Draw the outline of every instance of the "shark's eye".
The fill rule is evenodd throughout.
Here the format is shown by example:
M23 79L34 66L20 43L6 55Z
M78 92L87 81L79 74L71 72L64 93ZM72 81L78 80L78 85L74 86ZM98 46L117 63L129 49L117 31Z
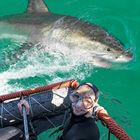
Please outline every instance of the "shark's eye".
M110 50L111 52L110 48L107 48L108 53Z

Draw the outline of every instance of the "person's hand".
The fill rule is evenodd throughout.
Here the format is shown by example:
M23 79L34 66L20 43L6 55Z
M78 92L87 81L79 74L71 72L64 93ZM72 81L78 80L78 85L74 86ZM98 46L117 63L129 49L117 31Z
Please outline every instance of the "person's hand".
M107 110L104 109L104 107L100 106L97 108L97 112L99 112L103 114L108 114Z
M98 116L99 113L108 115L108 114L107 110L103 109L105 108L103 107L98 104L94 105L97 106L95 110L96 115Z
M130 136L115 122L109 115L105 109L103 107L99 106L100 107L97 107L96 113L97 117L102 121L100 122L104 122L102 123L108 128L110 132L116 136L119 140L132 140Z
M23 100L19 100L21 101L17 104L20 112L22 115L22 107L24 106L26 109L27 114L29 114L30 110L30 107L28 102L24 99L21 99Z

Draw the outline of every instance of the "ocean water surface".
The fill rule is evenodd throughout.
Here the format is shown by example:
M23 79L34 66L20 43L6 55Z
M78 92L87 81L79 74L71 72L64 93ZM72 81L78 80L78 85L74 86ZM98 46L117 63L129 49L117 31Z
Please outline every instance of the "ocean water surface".
M76 79L80 82L91 82L96 84L102 92L99 103L106 108L114 120L131 136L133 140L140 140L140 123L139 119L140 113L139 105L140 93L140 46L140 1L138 0L120 0L116 1L112 0L69 0L71 1L63 0L45 0L51 12L59 14L74 16L89 22L97 24L104 28L110 33L119 39L125 46L125 48L130 48L134 55L134 59L130 62L125 64L120 64L109 69L97 68L84 62L87 57L81 59L80 55L83 50L72 50L66 47L62 44L46 44L46 47L39 49L36 47L23 51L20 43L21 39L19 37L19 41L11 40L10 38L0 39L0 95L20 90L48 84L69 79ZM10 15L24 12L27 6L27 0L0 0L0 16ZM98 123L101 134L101 140L106 140L108 131L105 127ZM54 140L56 136L49 138L48 137L51 130L39 136L39 140L47 139ZM117 139L111 134L111 140Z

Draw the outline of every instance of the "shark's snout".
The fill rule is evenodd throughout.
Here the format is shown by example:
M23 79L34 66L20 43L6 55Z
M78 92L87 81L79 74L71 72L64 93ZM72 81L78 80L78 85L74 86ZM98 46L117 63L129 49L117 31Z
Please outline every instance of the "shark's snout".
M133 53L129 50L127 50L123 52L122 55L121 55L115 60L118 62L128 62L132 60L133 58Z

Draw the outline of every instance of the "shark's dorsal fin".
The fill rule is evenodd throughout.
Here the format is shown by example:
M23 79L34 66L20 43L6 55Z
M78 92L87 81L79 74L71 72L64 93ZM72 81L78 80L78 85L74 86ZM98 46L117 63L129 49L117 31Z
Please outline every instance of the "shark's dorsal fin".
M48 11L48 9L43 0L28 0L28 4L27 11L25 12L30 13L47 13Z

